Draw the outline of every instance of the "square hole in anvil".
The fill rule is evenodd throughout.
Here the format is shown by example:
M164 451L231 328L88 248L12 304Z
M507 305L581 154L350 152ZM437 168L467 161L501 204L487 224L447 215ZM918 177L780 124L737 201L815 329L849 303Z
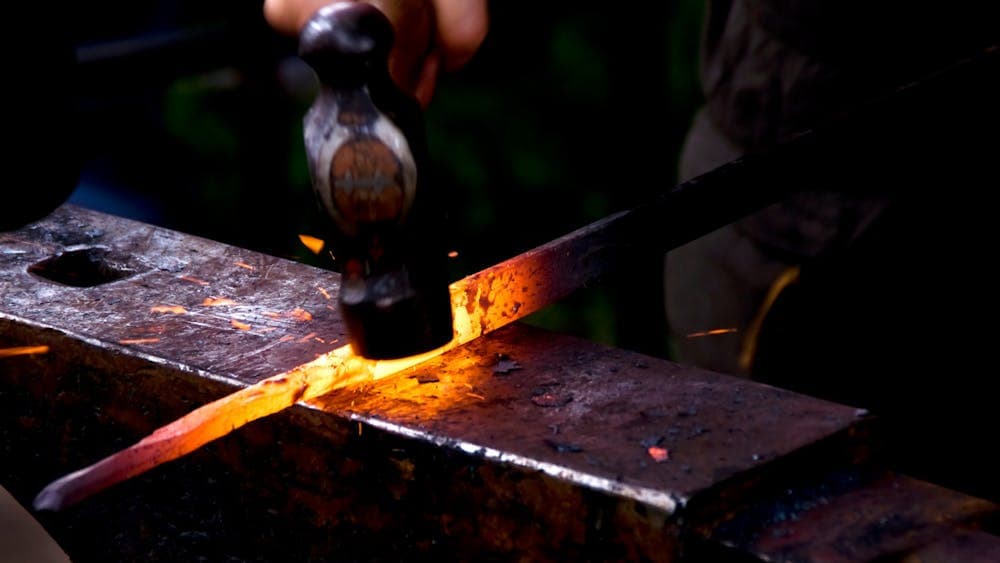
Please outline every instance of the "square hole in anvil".
M127 256L102 247L88 247L69 250L35 263L28 267L28 272L43 279L64 285L79 287L94 287L130 277L142 271L133 264Z

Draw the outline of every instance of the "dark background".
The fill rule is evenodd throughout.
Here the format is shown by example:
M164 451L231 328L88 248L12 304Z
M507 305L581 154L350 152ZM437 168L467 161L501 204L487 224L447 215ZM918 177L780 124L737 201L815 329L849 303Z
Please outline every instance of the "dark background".
M426 117L429 143L441 189L449 193L453 207L453 278L461 277L627 207L653 192L674 185L676 160L685 130L699 101L696 66L702 4L699 0L677 0L644 7L642 15L594 2L491 2L491 30L478 54L465 68L442 78ZM168 1L138 3L108 0L89 4L70 23L77 63L75 82L81 174L71 202L231 244L323 266L299 241L298 234L318 234L302 142L302 118L316 92L313 72L296 57L296 39L277 35L263 20L260 3ZM666 357L659 278L644 275L639 285L623 279L590 288L529 318L530 323Z

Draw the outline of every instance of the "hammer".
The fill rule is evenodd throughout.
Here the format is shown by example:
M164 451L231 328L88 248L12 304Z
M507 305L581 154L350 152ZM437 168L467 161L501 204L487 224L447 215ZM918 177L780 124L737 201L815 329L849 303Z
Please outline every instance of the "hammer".
M367 2L337 2L321 8L308 20L299 35L299 55L316 73L321 89L304 118L305 148L314 195L327 227L325 235L340 267L341 281L338 303L355 354L374 359L398 358L421 353L447 344L453 337L444 225L446 214L443 200L430 177L422 111L418 101L399 88L390 74L390 52L397 35L387 15ZM389 9L413 9L414 2L388 2Z

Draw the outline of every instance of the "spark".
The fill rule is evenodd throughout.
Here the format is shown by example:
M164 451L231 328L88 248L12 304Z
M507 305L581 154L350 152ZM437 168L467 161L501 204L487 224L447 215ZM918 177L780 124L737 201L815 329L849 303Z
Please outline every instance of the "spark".
M49 352L49 346L45 345L37 345L33 346L26 346L16 347L0 348L0 358L11 357L16 356L38 354L45 354Z
M239 261L234 263L237 266L246 269L251 270L251 271L256 269L255 267L251 265L244 262Z
M303 234L298 235L300 241L314 254L319 254L323 249L325 245L325 241L318 238Z
M738 328L722 328L718 329L714 329L706 331L690 333L691 334L686 335L686 338L693 338L726 334L734 333L738 332Z
M669 451L665 448L660 447L656 446L651 446L646 449L648 453L658 464L669 459Z

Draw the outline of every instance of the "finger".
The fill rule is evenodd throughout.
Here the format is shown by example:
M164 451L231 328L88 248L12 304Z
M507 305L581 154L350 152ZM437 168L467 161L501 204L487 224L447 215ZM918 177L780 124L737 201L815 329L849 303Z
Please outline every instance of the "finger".
M489 22L487 6L487 0L433 0L437 22L437 42L441 53L442 65L446 71L456 70L467 63L477 51L487 34Z
M425 60L415 88L414 94L421 106L426 108L432 99L436 84L440 66L440 55L436 49L429 54Z
M286 35L296 35L312 15L320 8L336 0L265 0L263 7L265 20L276 30Z

